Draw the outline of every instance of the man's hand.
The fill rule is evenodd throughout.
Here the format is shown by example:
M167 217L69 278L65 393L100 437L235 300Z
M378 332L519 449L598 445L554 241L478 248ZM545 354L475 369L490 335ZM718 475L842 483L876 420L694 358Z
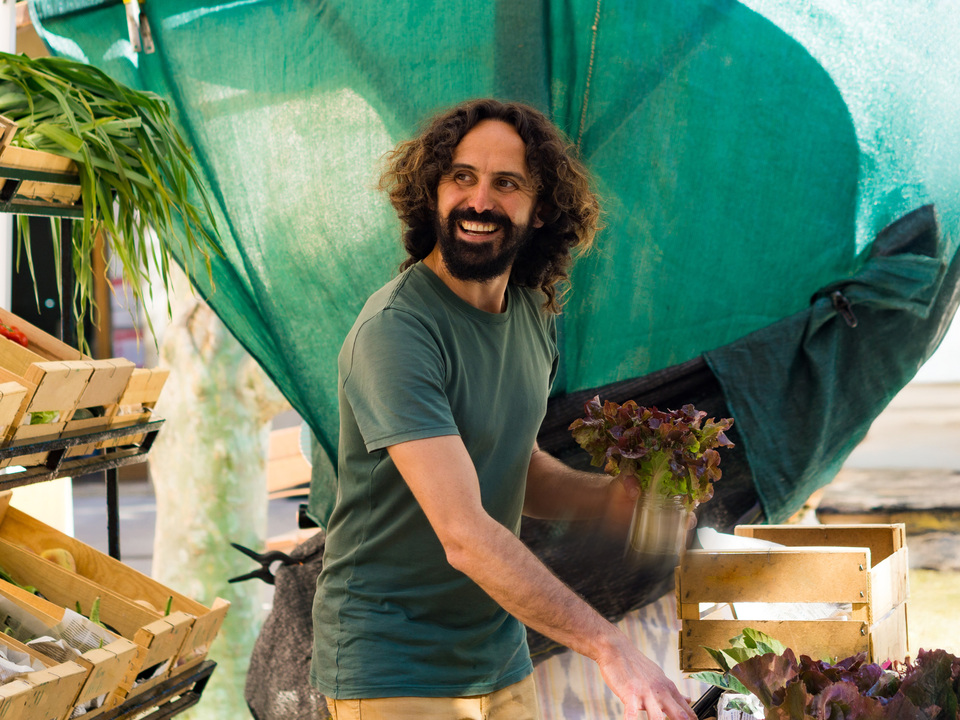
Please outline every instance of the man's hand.
M625 705L625 720L638 720L640 710L646 711L649 720L697 720L687 700L656 664L637 650L624 635L618 633L607 651L597 661L605 682Z

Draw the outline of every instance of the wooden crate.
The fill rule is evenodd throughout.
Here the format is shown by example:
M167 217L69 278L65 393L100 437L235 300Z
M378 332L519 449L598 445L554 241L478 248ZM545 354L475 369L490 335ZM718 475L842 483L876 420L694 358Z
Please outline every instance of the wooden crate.
M116 411L110 417L109 429L129 427L132 434L101 442L97 447L110 447L128 445L139 445L145 437L143 433L135 432L137 425L150 421L153 417L153 411L166 381L170 373L169 369L155 368L137 368L133 372L116 406Z
M17 382L27 387L27 392L4 438L9 442L18 442L32 439L60 437L61 433L79 434L107 428L112 418L118 411L118 402L136 366L124 358L93 360L10 312L0 308L0 322L16 327L27 336L29 344L26 348L6 338L0 338L0 382ZM31 412L54 411L59 412L59 420L54 423L30 425ZM74 419L75 412L86 409L94 411L97 416L80 420ZM27 465L42 463L44 458L27 457L18 459L18 464ZM70 454L81 454L93 448L73 448Z
M81 196L81 185L68 182L60 182L6 179L2 182L4 194L8 202L15 202L24 206L35 205L39 207L72 209L78 207L77 202ZM0 126L5 128L0 145L0 177L9 177L3 170L29 170L63 174L78 177L78 168L72 160L52 153L7 145L11 134L8 130L10 121L0 115Z
M676 572L677 611L681 621L680 644L680 667L685 673L718 668L703 647L723 648L746 627L760 630L801 654L817 658L844 658L864 651L870 661L902 660L908 652L906 606L908 594L908 563L904 524L887 525L771 526L738 526L734 534L782 544L783 548L720 551L688 550ZM768 618L784 609L784 617L796 612L799 604L849 604L849 611L839 618L805 620ZM732 603L758 603L768 610L763 620L735 616L729 609ZM702 613L701 604L715 605L713 612Z
M205 657L223 622L229 607L229 602L217 598L209 608L83 543L56 530L15 508L4 507L0 493L0 543L18 544L37 554L54 547L66 549L73 555L77 566L77 575L88 584L109 589L110 593L127 605L132 605L137 609L139 617L165 622L175 618L188 618L189 624L186 633L171 659L171 668L179 672L202 661ZM171 615L164 615L167 603L172 598ZM137 641L134 636L121 632L123 636ZM137 627L127 627L135 633ZM7 567L1 558L0 565ZM183 631L178 625L177 632Z
M103 584L63 568L24 548L29 541L25 538L18 538L16 544L0 537L0 563L19 583L32 585L49 601L60 606L73 608L78 604L84 614L89 613L95 601L100 598L100 619L111 631L137 645L137 654L111 698L112 704L119 704L124 698L147 690L163 681L169 674L181 652L184 642L191 633L194 621L193 617L181 611L174 611L167 617L114 591L113 578L105 578ZM137 685L138 676L144 680Z
M0 439L5 437L18 414L28 391L27 387L16 381L0 382Z
M137 644L104 630L113 639L100 647L91 649L81 654L73 661L87 669L87 675L75 699L74 705L84 705L95 699L105 695L108 700L99 708L90 710L83 716L91 720L112 705L108 699L119 691L123 678L127 676L130 667L136 660L138 651ZM52 628L64 621L65 609L7 582L0 582L0 594L7 603L11 603L30 615L43 627Z
M0 686L0 717L4 720L65 720L70 717L80 690L88 675L87 669L75 662L57 663L10 637L0 634L0 645L25 653L46 667L42 669L18 676Z

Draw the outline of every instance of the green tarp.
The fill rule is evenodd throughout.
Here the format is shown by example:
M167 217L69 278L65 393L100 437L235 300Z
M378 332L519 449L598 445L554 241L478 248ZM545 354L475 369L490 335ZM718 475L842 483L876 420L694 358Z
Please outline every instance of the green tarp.
M712 360L750 454L756 483L771 520L790 513L809 489L827 482L874 416L929 355L955 305L943 301L928 324L911 322L875 343L900 343L908 356L852 370L833 345L811 349L825 396L805 404L807 373L795 371L799 341L751 334L803 313L818 290L864 272L875 236L881 229L922 206L934 205L942 243L918 271L941 279L958 246L960 169L959 15L945 2L798 0L501 0L471 3L365 0L238 0L227 2L153 0L141 6L152 27L157 53L132 53L122 3L30 0L32 17L52 51L100 66L120 81L167 97L195 150L217 205L227 256L214 265L215 289L196 274L206 299L308 422L320 444L313 512L324 520L337 455L336 352L366 296L390 278L401 259L398 224L376 186L380 158L431 111L481 94L523 100L546 111L579 146L602 198L606 222L593 253L579 260L560 330L562 360L557 395L640 376L715 351ZM755 373L754 355L720 350L748 336L776 355ZM878 267L896 297L928 282ZM801 427L827 427L797 440L779 420L788 407ZM838 431L829 422L837 406L862 406ZM862 373L863 384L837 380L848 372ZM841 432L843 441L825 442L822 433ZM925 290L917 303L940 297ZM814 310L837 316L829 303Z

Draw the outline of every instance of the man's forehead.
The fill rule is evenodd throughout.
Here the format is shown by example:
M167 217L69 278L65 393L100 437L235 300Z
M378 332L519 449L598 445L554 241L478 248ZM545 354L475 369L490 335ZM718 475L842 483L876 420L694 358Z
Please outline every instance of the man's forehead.
M505 166L499 169L528 174L526 155L526 145L515 128L508 123L499 120L487 119L479 122L466 133L454 149L453 158L454 165L465 164L473 166L474 162L481 161L498 163Z

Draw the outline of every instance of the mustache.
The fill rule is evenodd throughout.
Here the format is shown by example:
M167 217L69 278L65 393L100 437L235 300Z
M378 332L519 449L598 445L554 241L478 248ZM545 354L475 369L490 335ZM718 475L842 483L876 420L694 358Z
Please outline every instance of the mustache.
M495 223L507 229L512 224L508 216L502 213L491 210L478 212L470 208L459 208L451 211L448 216L448 220L453 222L462 221L485 223Z

